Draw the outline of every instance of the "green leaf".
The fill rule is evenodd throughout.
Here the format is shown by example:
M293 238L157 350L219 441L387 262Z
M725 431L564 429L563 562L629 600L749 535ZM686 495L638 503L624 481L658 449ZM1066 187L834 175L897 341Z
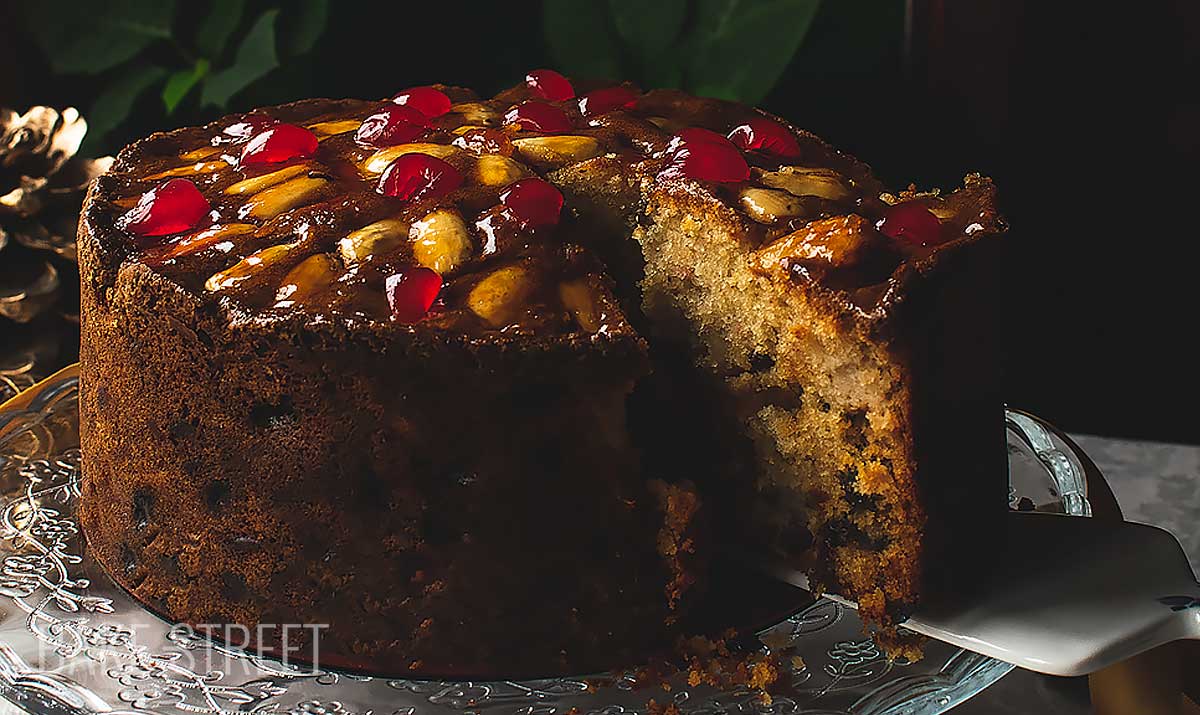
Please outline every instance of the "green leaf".
M551 56L557 66L567 73L579 77L621 79L620 48L609 26L610 22L605 4L589 0L546 0L543 4L543 27L544 37Z
M301 55L311 50L325 29L329 9L328 0L301 0L292 4L289 13L282 18L284 25L281 31L285 52L290 56Z
M171 39L171 24L175 7L175 0L100 0L70 9L57 2L34 2L26 4L26 17L29 32L48 58L52 69L57 73L97 74L131 59L153 42Z
M761 100L772 88L803 41L819 6L821 0L699 0L697 27L692 39L691 58L687 75L689 89L698 94L742 101L753 104Z
M202 103L215 105L224 108L233 96L256 80L264 76L279 65L275 44L275 22L280 10L272 9L261 14L242 41L231 66L211 74L205 82L202 93Z
M209 61L204 58L199 58L191 69L180 70L171 74L162 91L162 97L167 113L171 114L188 93L207 73L209 69Z
M240 23L245 7L245 0L213 0L210 10L197 29L196 44L201 53L212 60L219 60L228 40Z
M105 135L121 124L129 115L137 99L153 85L162 79L168 73L167 69L151 65L131 66L119 74L116 80L102 90L86 114L89 131L81 151L88 150L98 145Z

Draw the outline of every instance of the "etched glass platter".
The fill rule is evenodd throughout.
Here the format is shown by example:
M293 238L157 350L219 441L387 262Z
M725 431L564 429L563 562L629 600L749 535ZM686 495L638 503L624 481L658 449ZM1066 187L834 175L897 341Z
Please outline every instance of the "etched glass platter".
M81 498L78 440L77 371L69 367L0 406L0 697L36 715L78 715L86 713L357 715L645 715L666 711L680 715L878 715L883 714L934 715L961 703L1007 674L1014 666L932 641L919 662L890 661L864 634L856 611L822 598L758 634L769 643L786 642L801 657L783 677L790 683L789 694L766 701L750 690L690 687L681 676L669 684L639 683L633 673L606 673L599 688L596 676L496 682L390 679L294 666L223 645L156 617L116 586L90 557L74 514ZM1036 417L1015 411L1008 414L1010 507L1085 516L1089 514L1080 459Z

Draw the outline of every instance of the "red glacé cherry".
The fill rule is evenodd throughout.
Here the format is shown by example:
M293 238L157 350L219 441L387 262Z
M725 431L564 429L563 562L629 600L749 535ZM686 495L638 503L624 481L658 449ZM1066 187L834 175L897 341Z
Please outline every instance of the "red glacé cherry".
M382 175L377 189L380 193L407 201L444 196L459 187L463 181L462 174L452 165L438 158L419 153L409 153L399 157L389 164Z
M547 103L538 101L527 101L512 108L506 113L504 120L506 124L515 124L524 129L551 134L567 132L573 127L567 115L559 108Z
M554 70L546 69L530 71L526 76L525 81L532 94L539 98L551 101L565 101L575 97L575 90L569 81L562 75Z
M792 160L798 159L801 154L800 146L794 135L781 124L765 117L756 117L736 127L727 136L733 144L746 151L758 151L781 159Z
M745 181L750 177L750 170L740 150L721 134L700 128L689 128L677 133L668 145L669 164L659 175L663 178L686 178L723 183Z
M525 178L509 184L499 195L501 203L513 216L521 227L527 230L551 226L558 223L563 203L563 196L553 185L541 179L535 178Z
M596 117L620 109L631 109L635 107L639 94L626 86L615 86L592 91L581 98L578 103L580 111L585 117Z
M408 105L390 105L363 120L355 135L355 141L360 144L375 147L386 147L410 142L425 132L428 126L428 118L418 110Z
M420 266L402 267L398 273L385 278L385 291L393 320L402 323L413 323L419 321L428 313L442 286L442 277L434 271Z
M239 163L243 166L283 162L291 159L311 156L316 151L318 144L317 138L310 130L291 124L275 124L253 136L243 149Z
M918 201L908 201L890 206L885 210L883 219L878 222L877 227L880 232L894 240L916 246L927 246L939 244L947 240L939 218L926 206Z
M448 96L439 90L428 86L411 87L398 93L391 99L395 104L413 108L430 118L440 116L449 112L452 104Z
M190 230L200 223L211 210L210 205L195 185L187 179L173 178L159 185L141 196L137 205L118 218L116 224L119 229L139 238L164 236Z

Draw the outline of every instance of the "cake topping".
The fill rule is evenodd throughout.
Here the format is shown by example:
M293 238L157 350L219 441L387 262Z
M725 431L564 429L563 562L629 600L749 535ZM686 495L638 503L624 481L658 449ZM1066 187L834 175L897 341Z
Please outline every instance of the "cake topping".
M667 148L669 164L660 174L661 178L684 178L725 183L745 181L750 177L750 170L740 150L725 137L709 130L700 128L688 128L674 135Z
M510 184L500 195L501 202L511 213L522 228L526 230L552 226L558 223L563 203L563 196L554 186L543 180L536 178L526 178Z
M396 94L392 100L395 104L414 108L429 118L438 117L450 111L452 104L448 96L444 93L432 87L426 86L419 86L404 90Z
M434 199L444 196L459 187L463 181L462 174L453 166L444 160L421 153L406 153L392 161L383 172L378 188L380 193L407 201L412 201L424 198Z
M481 155L486 154L497 154L507 156L511 156L514 150L512 142L506 133L498 129L482 127L474 127L465 131L452 142L453 146Z
M423 134L428 126L428 118L421 112L409 105L393 105L385 106L381 111L365 118L355 133L355 141L362 145L374 147L384 147L411 142Z
M579 100L578 105L581 113L588 118L599 116L620 109L633 109L636 105L638 93L626 86L614 86L593 91L587 94Z
M549 103L538 101L526 101L510 109L505 115L504 120L506 124L515 125L522 129L550 134L563 133L572 130L572 123L566 114L559 108Z
M926 247L942 243L946 238L940 220L926 205L919 201L907 201L890 206L885 210L884 217L876 224L879 231L890 238L910 245Z
M137 237L156 237L184 232L196 227L211 210L209 203L194 184L189 179L173 178L144 193L135 206L117 219L117 228Z
M788 160L797 160L801 154L799 143L791 131L777 122L765 117L756 117L737 126L727 136L733 144L746 151L757 151L777 159Z
M407 266L385 279L385 290L393 321L404 323L413 323L422 319L428 312L442 287L442 278L438 273L423 266Z
M254 135L243 149L239 164L245 166L283 162L293 159L311 156L317 150L318 140L315 134L305 128L290 124L275 124Z
M532 94L538 98L556 102L569 100L575 97L575 90L569 81L562 75L554 70L546 69L540 69L529 72L526 76L525 81Z

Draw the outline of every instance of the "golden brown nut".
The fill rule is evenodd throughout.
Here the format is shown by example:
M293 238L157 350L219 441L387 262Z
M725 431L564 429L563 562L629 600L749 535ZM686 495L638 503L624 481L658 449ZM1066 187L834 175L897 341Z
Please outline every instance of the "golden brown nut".
M252 233L257 228L254 224L244 223L233 223L221 225L211 226L180 239L150 250L145 255L147 262L161 262L191 255L226 241L236 236Z
M239 211L239 216L243 218L248 217L263 220L272 218L293 208L315 202L329 183L327 178L302 175L266 189L251 196Z
M305 173L312 168L307 164L299 164L286 167L273 172L242 180L231 185L225 189L224 193L232 195L253 194Z
M200 174L214 173L230 167L230 164L220 160L215 160L211 161L203 161L162 171L145 177L148 180L154 180L171 177L186 176L190 176Z
M339 241L338 246L340 254L347 265L363 261L373 256L384 255L398 248L409 234L409 224L401 219L389 218L365 226L350 233Z
M528 300L534 289L534 276L528 268L520 265L511 265L497 270L480 281L468 294L467 303L470 309L494 327L501 327L512 324L526 308Z
M804 227L780 238L755 252L753 260L761 270L772 272L786 266L788 261L815 262L835 268L853 265L862 261L879 241L879 235L864 217L853 214L812 221Z
M505 186L527 175L526 170L515 161L505 156L497 154L483 154L478 159L476 166L476 176L479 183L486 186Z
M301 304L328 288L337 276L340 265L332 255L323 253L313 255L303 260L290 270L284 278L275 296L276 300L275 307L286 308Z
M750 187L742 190L739 196L739 203L750 217L759 223L772 224L802 215L804 210L803 205L799 198L785 191Z
M359 120L339 120L323 122L309 125L306 127L319 137L320 140L332 136L357 130L361 123Z
M531 137L512 140L519 156L529 162L548 168L558 168L594 157L602 153L603 148L600 142L592 137L567 135Z
M466 225L460 214L453 209L437 209L412 225L409 234L412 244L413 253L418 263L442 275L450 273L470 256L471 248L471 238Z
M378 150L359 164L360 170L369 175L379 175L397 158L408 153L420 153L443 159L459 151L455 146L439 144L418 142L393 146Z
M565 282L559 284L559 295L563 304L571 313L580 327L591 333L601 332L608 324L614 310L606 291L602 290L596 277L588 277Z
M834 201L840 201L850 198L852 194L846 178L831 169L794 166L783 166L777 171L764 173L759 180L768 187L782 189L796 196L813 196Z
M288 258L292 251L297 247L297 243L286 243L264 248L246 257L227 269L218 272L209 277L205 284L205 290L212 292L219 292L237 288L249 280L260 274L265 270Z
M495 126L500 122L501 116L499 111L489 105L479 102L468 102L452 105L450 111L462 115L466 123L474 125Z

